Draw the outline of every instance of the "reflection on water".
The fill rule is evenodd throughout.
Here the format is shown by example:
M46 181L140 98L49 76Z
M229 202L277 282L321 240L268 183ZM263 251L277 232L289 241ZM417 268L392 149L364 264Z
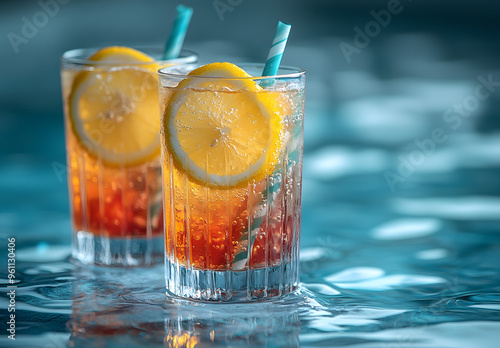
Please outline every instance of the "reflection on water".
M75 280L72 284L72 313L66 325L71 334L68 344L73 347L87 346L92 347L106 346L109 341L114 341L118 345L129 347L139 347L145 344L157 346L162 346L164 334L164 312L166 304L160 266L146 271L136 270L85 268L78 267L73 270Z
M446 249L432 249L425 245L429 235L408 239L413 246L404 245L401 239L391 241L395 245L383 244L371 248L372 258L351 248L352 259L345 250L339 251L345 260L332 265L332 259L340 255L318 247L305 248L303 282L299 291L282 299L248 304L211 304L170 298L165 295L162 266L145 269L83 268L70 264L67 259L44 263L27 263L18 269L25 282L19 283L17 305L23 324L18 330L17 346L58 348L67 347L276 347L342 346L359 347L471 347L471 339L481 347L493 347L500 325L498 318L500 298L495 280L499 274L498 253L492 255L493 250L477 249L484 260L477 260L478 254L472 251L459 254L468 262L477 262L468 267L443 253ZM356 260L372 259L372 265L348 267L342 265L357 264ZM2 347L14 347L13 343L2 338ZM394 253L400 262L394 265ZM462 265L453 271L452 265Z
M165 347L199 347L210 346L267 347L299 347L300 320L299 316L301 295L293 295L283 300L260 303L227 305L223 304L213 305L201 303L193 303L181 300L176 302L165 322Z
M251 304L210 304L170 298L165 295L161 267L146 270L88 269L78 267L73 271L71 315L66 325L70 333L68 345L72 347L94 347L105 346L110 342L117 346L122 345L128 347L156 346L173 347L203 347L207 345L249 347L259 346L286 347L298 347L300 327L299 313L303 308L305 300L301 294L294 294L283 299Z

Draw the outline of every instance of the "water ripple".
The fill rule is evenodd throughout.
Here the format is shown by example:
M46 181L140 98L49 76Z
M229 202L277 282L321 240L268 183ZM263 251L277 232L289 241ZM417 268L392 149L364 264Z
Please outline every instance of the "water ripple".
M401 213L411 215L420 215L433 216L453 220L500 220L500 198L492 197L484 197L475 196L471 197L436 198L414 199L394 199L393 206L395 210Z
M387 222L375 228L372 234L375 239L384 240L394 240L416 238L429 235L438 231L442 224L440 220L436 219L400 219Z

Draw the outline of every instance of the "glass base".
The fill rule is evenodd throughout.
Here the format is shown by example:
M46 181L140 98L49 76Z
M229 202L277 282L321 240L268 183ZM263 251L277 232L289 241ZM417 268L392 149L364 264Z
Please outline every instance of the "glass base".
M96 236L91 233L83 231L79 231L73 234L72 258L84 264L91 264L109 266L121 266L136 267L154 265L162 262L164 257L164 241L163 236L148 238L110 238L103 236Z
M193 300L227 302L245 302L266 299L281 296L297 289L299 283L298 266L298 260L277 266L243 271L220 271L200 270L180 265L165 258L165 274L167 293L184 298Z

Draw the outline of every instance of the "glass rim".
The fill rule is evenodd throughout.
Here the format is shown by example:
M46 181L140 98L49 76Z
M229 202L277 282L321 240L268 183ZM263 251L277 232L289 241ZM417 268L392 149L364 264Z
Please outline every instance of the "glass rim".
M230 80L254 80L277 79L282 79L299 78L305 76L306 70L301 68L290 66L280 66L278 72L283 70L291 72L289 73L280 73L276 75L268 76L260 76L238 77L229 77L192 75L175 73L166 71L169 70L179 68L179 66L171 66L162 68L158 70L158 75L161 77L167 77L179 79L191 78L200 79L207 79ZM260 68L262 71L265 65L266 64L260 63L253 63L243 62L239 63L233 63L239 67L255 67ZM203 65L199 65L196 67L200 67Z
M78 65L88 65L111 66L138 65L150 65L152 62L136 61L125 62L121 61L99 61L89 60L88 57L99 50L107 46L99 47L78 48L65 51L60 58L63 63L68 63ZM198 54L192 50L182 49L178 58L170 59L155 59L153 62L161 62L175 63L175 65L184 64L190 64L195 63L198 59ZM156 55L161 55L163 52L163 48L156 46L129 46L149 55L153 54ZM128 47L127 45L122 47Z

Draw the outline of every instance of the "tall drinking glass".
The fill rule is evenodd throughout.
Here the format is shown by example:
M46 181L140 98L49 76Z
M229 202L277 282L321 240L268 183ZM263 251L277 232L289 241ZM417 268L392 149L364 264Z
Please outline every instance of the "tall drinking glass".
M240 68L249 73L248 77L214 77L203 67L199 69L192 65L164 68L159 71L160 84L162 164L166 237L165 275L168 293L182 297L199 300L228 301L249 301L281 295L295 290L299 281L299 243L300 237L305 71L295 68L281 67L276 77L258 77L264 65L254 64L240 64ZM215 69L241 70L228 63L215 63Z
M184 50L178 59L166 61L160 59L162 53L160 49L142 49L138 51L125 47L110 47L103 49L76 49L64 53L61 66L63 101L64 105L68 180L73 233L72 242L72 257L85 264L124 266L139 266L152 264L163 260L163 216L161 198L160 140L159 136L160 124L157 69L177 64L197 62L196 54Z

